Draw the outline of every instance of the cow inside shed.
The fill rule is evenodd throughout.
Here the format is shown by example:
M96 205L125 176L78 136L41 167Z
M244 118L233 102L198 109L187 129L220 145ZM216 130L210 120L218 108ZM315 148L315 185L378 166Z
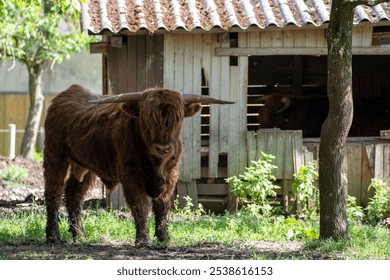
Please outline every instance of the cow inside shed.
M319 137L322 124L328 113L328 102L326 94L327 75L326 56L274 56L256 57L249 57L248 98L248 130L256 130L260 128L279 128L283 130L302 130L304 137ZM353 56L353 85L354 107L354 120L348 136L380 136L380 130L390 129L390 70L387 66L390 62L390 56Z

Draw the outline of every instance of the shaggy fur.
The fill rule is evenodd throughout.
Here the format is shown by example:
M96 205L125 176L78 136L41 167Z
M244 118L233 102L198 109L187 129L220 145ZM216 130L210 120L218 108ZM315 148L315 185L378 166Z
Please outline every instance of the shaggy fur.
M151 89L144 91L139 102L96 104L88 102L98 98L80 86L74 85L55 97L48 109L45 125L44 169L47 216L46 237L48 242L57 242L61 240L58 222L58 210L64 197L69 219L69 231L76 237L83 234L83 227L81 221L81 207L84 196L90 187L97 174L109 189L113 189L118 183L122 184L124 195L134 217L136 226L136 246L145 246L150 244L149 232L147 226L147 218L152 207L155 217L155 234L159 241L166 241L168 237L167 225L170 208L170 202L178 177L178 165L182 150L180 135L184 118L192 116L201 109L200 103L185 103L180 93L165 89Z

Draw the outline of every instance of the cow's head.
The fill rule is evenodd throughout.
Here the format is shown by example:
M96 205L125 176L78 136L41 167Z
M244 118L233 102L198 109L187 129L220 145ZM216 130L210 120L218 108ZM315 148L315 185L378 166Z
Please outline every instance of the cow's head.
M280 123L285 121L284 119L286 110L291 107L292 102L290 97L277 94L272 94L261 97L258 102L264 103L259 112L258 119L260 124L260 128L267 128L280 127L282 123Z
M153 174L146 174L146 176L153 176L153 184L146 184L145 189L146 193L152 197L157 197L166 189L167 185L176 182L169 182L168 174L178 165L179 160L182 150L180 138L183 122L185 117L191 117L201 110L201 103L210 104L232 104L233 102L224 101L200 95L190 94L182 94L177 91L169 89L152 88L148 89L141 93L128 93L101 98L92 102L97 103L125 103L124 107L127 114L138 118L141 137L146 147L146 155L149 160Z

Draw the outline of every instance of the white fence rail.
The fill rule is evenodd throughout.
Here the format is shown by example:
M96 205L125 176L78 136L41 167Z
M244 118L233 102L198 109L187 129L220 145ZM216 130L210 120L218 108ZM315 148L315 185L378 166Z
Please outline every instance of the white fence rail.
M15 124L9 124L8 129L0 129L0 133L8 133L8 157L13 160L16 156L16 133L23 133L26 131L24 130L17 129ZM44 142L44 135L45 137L44 129L45 128L41 127L38 133L37 148L38 152L43 150Z

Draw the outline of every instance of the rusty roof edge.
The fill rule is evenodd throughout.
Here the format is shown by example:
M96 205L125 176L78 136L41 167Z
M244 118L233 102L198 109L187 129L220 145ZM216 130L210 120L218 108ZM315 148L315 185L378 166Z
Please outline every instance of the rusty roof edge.
M233 7L229 1L225 3L225 9L218 11L214 0L205 0L203 3L210 20L208 24L204 24L200 17L200 11L195 5L195 1L189 1L189 11L192 22L192 24L185 23L181 17L179 7L179 1L175 1L176 4L169 8L171 13L175 10L174 16L175 21L171 26L166 26L162 19L157 18L156 24L152 27L146 22L144 17L140 17L136 28L129 26L127 19L127 9L125 0L116 0L115 3L118 14L119 23L114 29L108 13L107 0L99 0L93 1L94 7L93 13L90 13L90 7L92 0L88 0L86 4L81 2L81 16L80 20L82 32L86 31L89 34L103 34L101 33L121 34L125 33L132 34L140 33L145 34L195 32L232 32L231 30L239 31L273 29L295 28L293 29L322 27L329 22L330 6L322 0L309 0L306 2L299 0L273 0L276 4L271 7L270 0L259 0L255 2L247 0L240 0L241 8L240 16L244 17L246 20L238 20L236 7ZM390 3L383 3L370 8L364 6L358 6L355 11L354 25L363 24L366 22L376 25L390 25ZM155 1L152 12L155 12L157 16L163 17L161 1ZM221 22L221 12L227 14L228 21ZM137 0L138 5L142 5L143 1ZM263 18L258 18L260 14Z

